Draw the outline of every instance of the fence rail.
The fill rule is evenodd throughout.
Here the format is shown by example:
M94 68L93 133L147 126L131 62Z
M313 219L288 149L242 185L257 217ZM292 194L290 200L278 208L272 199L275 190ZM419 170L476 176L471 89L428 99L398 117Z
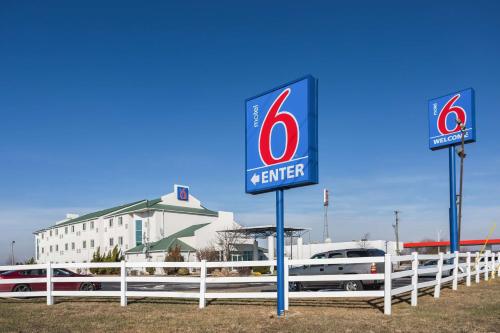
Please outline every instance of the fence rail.
M37 297L46 297L48 305L52 305L55 297L119 297L122 306L126 306L128 297L160 297L198 299L200 308L206 307L206 299L275 299L277 295L276 291L264 292L207 292L207 284L255 283L274 284L278 281L275 275L249 276L215 276L207 273L207 268L229 268L275 266L276 260L261 261L213 262L123 262L107 263L70 263L0 266L0 271L24 271L32 269L40 269L46 272L46 276L33 278L0 278L0 298ZM472 277L478 284L482 276L485 281L500 275L500 254L487 251L483 253L454 253L431 255L414 253L410 255L358 258L312 259L285 259L285 285L302 282L336 281L342 283L346 281L376 281L383 284L383 290L332 291L328 290L316 291L295 291L285 290L285 310L289 309L289 299L306 298L358 297L373 298L384 297L384 314L391 314L393 297L406 293L411 293L411 305L416 306L418 302L418 290L434 287L434 297L439 298L442 285L452 282L452 290L458 289L458 282L465 279L465 286L471 286ZM290 275L290 267L367 264L384 263L384 272L360 274ZM138 291L128 290L128 282L153 283L198 284L197 291ZM160 268L186 268L197 271L196 275L186 276L134 276L128 274L128 270L135 269L143 270L149 267ZM59 268L70 269L118 268L121 274L114 276L78 276L66 277L54 276L54 270ZM54 290L54 283L81 283L112 282L120 284L120 289L115 291L95 290ZM29 291L23 290L16 292L9 290L10 286L28 285L37 284L44 286L43 290ZM399 267L401 262L411 262L411 268L394 272L393 266ZM392 288L393 280L409 279L405 285ZM435 261L437 265L426 267L423 261ZM427 281L418 281L423 274L434 279Z

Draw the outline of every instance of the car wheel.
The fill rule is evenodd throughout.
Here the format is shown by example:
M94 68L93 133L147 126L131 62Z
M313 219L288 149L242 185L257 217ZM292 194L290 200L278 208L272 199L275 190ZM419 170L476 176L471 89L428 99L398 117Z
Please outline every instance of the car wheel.
M363 287L360 281L348 281L344 283L343 288L346 291L358 291L363 290Z
M303 287L301 283L297 282L290 282L289 285L289 291L291 291L295 292L303 290Z
M17 285L13 288L13 292L29 292L31 291L31 287L30 289L29 285L23 284L19 285Z
M95 290L95 288L93 284L91 283L82 283L80 286L80 291L91 291Z

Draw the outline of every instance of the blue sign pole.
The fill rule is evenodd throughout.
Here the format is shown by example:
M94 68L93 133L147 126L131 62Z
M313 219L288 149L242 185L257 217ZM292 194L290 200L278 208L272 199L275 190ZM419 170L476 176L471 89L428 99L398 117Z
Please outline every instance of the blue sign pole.
M456 179L455 156L455 146L451 145L449 148L449 174L450 196L450 208L449 212L450 234L450 252L455 253L453 252L458 251L458 228L457 221L456 188Z
M277 243L277 312L278 316L282 316L284 313L285 302L284 297L284 288L286 287L284 281L284 189L280 189L276 191L276 233Z

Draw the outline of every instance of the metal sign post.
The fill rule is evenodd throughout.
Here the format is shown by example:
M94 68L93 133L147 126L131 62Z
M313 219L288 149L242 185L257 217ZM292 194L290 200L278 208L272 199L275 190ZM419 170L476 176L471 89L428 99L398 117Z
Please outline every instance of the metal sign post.
M277 312L278 316L284 315L285 305L284 295L285 293L285 289L284 273L284 189L280 189L276 191L276 217L277 259Z
M449 192L450 200L449 217L450 239L450 252L453 253L459 250L458 237L457 211L456 199L457 201L456 192L456 179L455 156L455 146L451 146L448 148L449 152Z
M246 193L257 194L276 191L277 283L277 316L283 316L285 309L285 286L284 267L284 190L318 183L317 80L311 76L307 76L245 100L246 164L245 173L245 185Z
M433 150L448 148L449 158L449 198L450 202L449 213L450 237L450 252L459 251L459 240L457 218L456 174L455 159L455 145L473 142L476 142L475 113L475 91L471 88L430 100L428 105L429 123L429 148ZM464 198L460 198L461 205Z

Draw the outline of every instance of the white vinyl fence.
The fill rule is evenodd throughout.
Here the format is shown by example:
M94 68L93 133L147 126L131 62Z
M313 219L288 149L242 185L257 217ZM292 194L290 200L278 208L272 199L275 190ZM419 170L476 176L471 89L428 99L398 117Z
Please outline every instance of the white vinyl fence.
M127 306L127 299L131 297L161 297L198 299L200 309L206 306L206 299L277 299L277 291L241 292L207 292L207 284L256 283L276 283L276 275L248 276L227 276L221 277L207 274L207 269L270 266L276 265L276 260L271 261L202 262L133 262L99 263L73 263L55 264L51 263L30 265L0 266L0 271L35 269L45 269L48 274L44 278L0 279L0 284L22 284L43 283L47 285L45 291L14 292L0 292L0 298L17 297L46 297L48 306L54 304L54 296L77 297L89 296L120 297L121 306ZM285 287L285 309L289 309L289 299L302 298L322 298L345 297L384 298L384 313L390 316L393 297L411 292L411 306L417 306L419 289L434 287L434 297L439 298L442 285L451 283L453 291L457 289L459 281L465 279L465 285L470 287L472 278L478 284L482 276L485 281L500 274L500 254L487 251L483 254L477 253L459 253L432 255L423 255L415 252L410 255L394 256L387 254L383 257L338 258L332 259L285 259L285 286L290 283L318 281L368 281L379 280L384 283L383 290L337 291L290 291ZM360 274L308 275L289 275L289 267L308 265L361 264L384 263L384 273ZM90 291L53 290L55 282L111 282L120 283L120 289L115 291L94 290ZM55 277L52 270L57 268L73 269L107 268L119 268L121 274L114 276ZM186 284L196 284L200 287L190 291L134 291L127 288L128 282L155 283L172 283L176 286ZM148 275L135 276L128 274L128 270L138 269L143 271L146 267L165 268L187 268L200 273L187 276ZM437 265L428 267L422 266L423 262L436 259ZM393 289L393 280L405 285ZM424 282L419 282L419 276L432 277ZM401 267L406 266L407 270L394 271L393 267Z

